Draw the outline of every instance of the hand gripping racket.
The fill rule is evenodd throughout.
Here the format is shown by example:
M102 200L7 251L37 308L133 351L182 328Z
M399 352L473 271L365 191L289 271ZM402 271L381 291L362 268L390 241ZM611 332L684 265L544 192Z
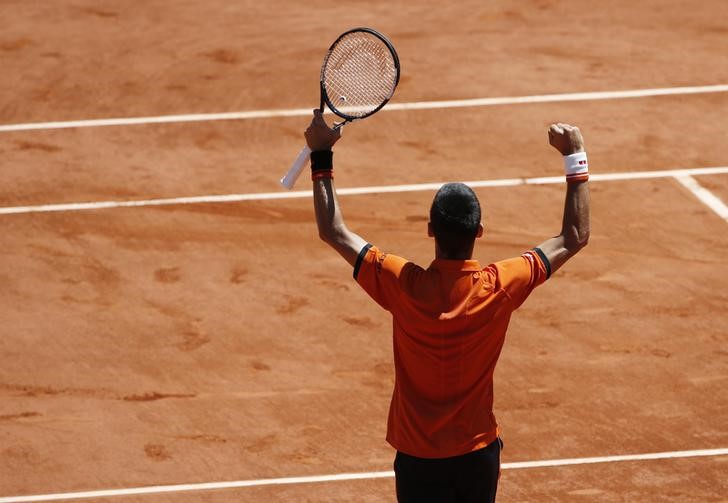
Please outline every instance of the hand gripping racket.
M368 117L380 110L391 98L399 81L400 73L399 59L393 45L385 36L370 28L360 27L345 32L331 45L324 59L320 75L320 110L324 112L324 104L344 121L334 125L334 129L338 129L348 122ZM280 183L287 189L291 189L300 175L308 161L311 151L306 145L302 150Z

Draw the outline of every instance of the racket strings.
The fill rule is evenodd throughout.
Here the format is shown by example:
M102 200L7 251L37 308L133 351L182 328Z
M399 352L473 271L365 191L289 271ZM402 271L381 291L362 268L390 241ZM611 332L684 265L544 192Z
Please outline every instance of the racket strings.
M368 115L377 109L392 96L397 83L398 73L394 57L389 47L377 38L366 33L355 33L350 36L342 38L332 49L322 70L322 81L331 105L344 114L353 117L362 117Z

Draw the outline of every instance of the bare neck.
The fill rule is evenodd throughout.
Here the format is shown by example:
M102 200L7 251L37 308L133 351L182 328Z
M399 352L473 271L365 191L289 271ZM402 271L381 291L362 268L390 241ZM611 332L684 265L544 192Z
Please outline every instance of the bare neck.
M468 260L472 259L474 248L474 243L469 249L459 253L451 255L443 251L435 241L435 259L456 260Z

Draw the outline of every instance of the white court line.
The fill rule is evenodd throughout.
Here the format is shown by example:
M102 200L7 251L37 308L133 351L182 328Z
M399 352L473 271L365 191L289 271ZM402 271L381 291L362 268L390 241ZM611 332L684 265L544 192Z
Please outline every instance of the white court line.
M587 92L488 98L400 103L391 103L381 110L386 111L416 110L526 104L577 101L617 99L728 92L728 84L712 85L599 92ZM302 109L264 110L218 113L173 115L157 116L82 120L0 125L0 132L112 126L211 121L260 119L265 118L309 116L313 107Z
M677 181L691 192L702 202L722 218L728 222L728 206L719 198L698 183L693 177L688 174L680 175L674 177Z
M51 204L28 206L0 207L0 215L91 210L118 208L216 203L303 198L311 197L311 190L302 191L214 195L210 195L142 200L122 201L109 201ZM611 181L689 176L728 174L728 167L699 168L599 174L590 175L590 181ZM417 184L344 188L336 189L339 196L438 190L445 182ZM474 188L554 184L564 183L564 176L549 177L521 178L469 181L463 182Z
M394 471L381 471L377 472L347 473L325 475L247 480L159 486L138 487L124 489L104 490L22 496L0 497L0 503L12 503L35 502L136 495L229 489L275 485L282 485L385 478L394 478ZM522 462L502 463L501 468L505 470L514 469L540 468L618 462L656 460L728 455L728 448L680 451L595 457L559 459Z

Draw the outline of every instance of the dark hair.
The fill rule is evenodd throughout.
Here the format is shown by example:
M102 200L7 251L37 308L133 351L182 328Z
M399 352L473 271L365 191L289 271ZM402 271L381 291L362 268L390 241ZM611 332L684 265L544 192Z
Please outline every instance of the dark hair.
M471 188L462 183L447 183L440 188L434 197L430 212L430 219L434 236L440 249L448 255L453 256L460 256L468 251L476 238L481 220L481 209L477 196Z

